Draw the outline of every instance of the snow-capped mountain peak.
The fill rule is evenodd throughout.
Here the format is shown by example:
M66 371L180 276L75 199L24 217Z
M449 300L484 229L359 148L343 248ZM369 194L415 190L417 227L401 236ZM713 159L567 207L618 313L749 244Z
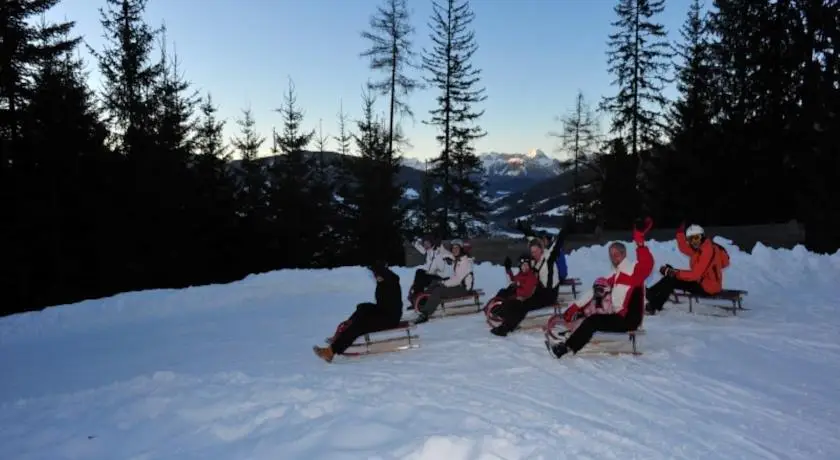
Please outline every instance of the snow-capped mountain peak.
M489 152L479 155L487 176L526 177L534 179L548 178L558 175L561 171L559 160L551 158L540 149L534 148L525 153L511 153ZM426 169L425 160L403 156L402 166L422 171Z

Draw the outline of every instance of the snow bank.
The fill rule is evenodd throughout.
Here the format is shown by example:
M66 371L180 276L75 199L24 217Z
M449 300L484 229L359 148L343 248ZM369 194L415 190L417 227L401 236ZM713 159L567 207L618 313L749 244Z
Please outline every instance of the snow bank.
M415 459L419 460L637 458L833 459L840 448L835 428L840 424L840 344L835 285L840 277L840 254L817 256L801 249L773 250L759 245L749 255L724 242L733 260L724 284L749 291L745 313L725 318L685 314L671 304L662 315L646 318L641 357L573 357L559 361L548 357L539 334L518 333L503 339L490 335L481 315L435 320L418 327L423 347L407 352L322 363L311 353L311 345L322 342L358 303L372 298L373 280L363 268L271 272L226 285L132 293L0 319L0 459ZM605 247L574 250L569 257L570 272L588 284L609 269ZM503 269L486 263L476 266L477 285L491 292L505 284ZM651 242L656 264L685 265L673 242ZM399 268L404 290L408 288L414 268Z

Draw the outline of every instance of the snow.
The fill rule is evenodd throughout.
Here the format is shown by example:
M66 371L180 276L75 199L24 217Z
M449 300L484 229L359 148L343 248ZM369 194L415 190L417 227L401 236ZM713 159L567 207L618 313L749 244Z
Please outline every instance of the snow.
M419 199L420 195L415 189L411 188L406 188L403 194L404 197L408 199L414 200Z
M638 339L644 356L579 356L556 360L548 356L539 333L517 333L503 339L490 335L481 315L434 320L418 327L422 348L405 352L321 362L311 352L359 302L372 298L373 280L364 269L290 270L251 276L234 284L135 292L0 319L0 459L411 459L416 460L645 458L834 459L840 450L838 396L840 392L840 330L835 287L840 276L840 253L819 257L802 249L776 250L757 245L749 255L722 241L732 257L724 285L750 291L744 306L751 309L731 318L692 315L669 303L664 314L645 318L646 334ZM569 254L569 270L586 284L609 269L606 248L590 246ZM477 286L492 292L504 285L504 269L485 263L476 265ZM667 262L679 267L688 263L671 242L650 243L658 266ZM406 290L414 273L413 268L396 268Z

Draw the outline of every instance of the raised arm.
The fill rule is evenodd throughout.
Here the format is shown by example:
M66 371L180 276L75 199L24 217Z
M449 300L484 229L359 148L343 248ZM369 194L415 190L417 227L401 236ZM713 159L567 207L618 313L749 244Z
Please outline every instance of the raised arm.
M649 249L645 244L645 237L648 231L653 227L653 220L649 217L642 222L637 222L633 231L633 239L637 246L636 251L637 261L634 267L633 273L631 276L633 286L639 286L644 285L645 281L650 275L654 266L654 259Z
M677 228L676 237L677 245L680 252L687 256L692 257L693 251L686 239L685 234L685 223L682 223L678 229Z
M422 254L426 255L426 249L423 247L421 239L415 239L414 243L413 241L413 246L416 250Z

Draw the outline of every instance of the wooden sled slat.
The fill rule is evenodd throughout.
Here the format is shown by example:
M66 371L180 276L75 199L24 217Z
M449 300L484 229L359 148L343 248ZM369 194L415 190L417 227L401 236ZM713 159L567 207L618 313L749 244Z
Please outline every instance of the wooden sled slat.
M672 294L672 303L681 304L681 297L687 298L689 306L689 313L694 313L694 303L700 303L700 300L727 301L732 305L722 305L714 303L705 303L703 304L731 312L734 317L738 311L747 311L750 309L742 307L743 297L747 295L748 291L736 289L724 289L718 293L713 295L691 293L680 290L675 290ZM706 315L709 316L724 316L722 315Z

